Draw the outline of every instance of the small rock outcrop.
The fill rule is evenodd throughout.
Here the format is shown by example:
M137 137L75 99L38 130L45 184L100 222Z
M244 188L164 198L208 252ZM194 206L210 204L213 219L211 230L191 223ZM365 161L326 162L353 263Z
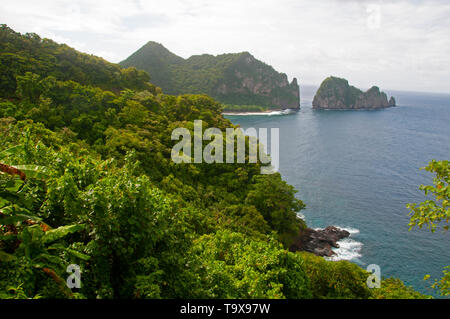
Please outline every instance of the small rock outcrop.
M350 233L346 230L340 229L334 226L329 226L324 229L315 230L310 228L303 229L300 233L296 238L294 242L289 249L291 251L305 251L313 253L318 256L323 256L330 257L336 254L331 248L339 248L339 244L337 242L342 239L349 237Z
M396 100L392 97L388 100L387 95L376 86L371 87L368 91L364 92L353 86L349 85L348 81L344 79L335 77L329 77L323 81L314 98L313 103L313 109L334 109L338 110L355 109L376 109L396 106Z

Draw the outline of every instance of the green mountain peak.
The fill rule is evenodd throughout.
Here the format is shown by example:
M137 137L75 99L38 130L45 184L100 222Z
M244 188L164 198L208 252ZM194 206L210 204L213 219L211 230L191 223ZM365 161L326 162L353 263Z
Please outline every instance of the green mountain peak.
M299 88L296 78L290 84L286 74L277 72L274 68L258 60L248 51L220 54L215 56L210 54L193 55L187 59L182 58L166 49L163 45L150 41L120 64L125 67L133 66L149 72L152 83L161 87L166 93L175 95L192 93L197 94L208 94L223 103L237 105L257 105L275 109L300 108Z

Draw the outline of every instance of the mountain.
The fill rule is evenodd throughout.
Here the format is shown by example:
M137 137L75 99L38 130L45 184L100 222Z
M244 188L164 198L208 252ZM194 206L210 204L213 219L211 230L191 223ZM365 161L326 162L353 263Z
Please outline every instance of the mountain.
M195 55L185 59L174 54L158 43L149 42L119 64L125 67L135 67L146 71L150 73L152 83L159 86L168 94L207 94L225 104L238 105L254 105L277 109L298 108L300 103L299 88L296 77L290 84L286 75L278 72L268 65L258 60L248 52L225 54L215 56L207 54Z
M344 79L331 76L323 81L316 94L313 101L313 109L374 109L392 107L396 105L396 100L392 97L388 101L387 96L384 92L380 92L379 88L375 86L364 92L353 86L349 85L348 81Z

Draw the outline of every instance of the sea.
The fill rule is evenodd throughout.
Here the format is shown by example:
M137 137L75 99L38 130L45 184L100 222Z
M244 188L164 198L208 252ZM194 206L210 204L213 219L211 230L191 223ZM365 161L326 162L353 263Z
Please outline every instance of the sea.
M396 98L398 107L376 110L334 111L312 109L312 102L317 86L301 86L301 109L297 112L275 112L263 114L229 115L225 117L244 128L279 128L279 171L284 179L298 190L296 196L307 205L299 214L311 228L322 228L332 225L348 230L352 236L339 242L340 248L335 249L336 255L330 260L349 260L364 268L372 264L378 265L384 278L397 277L421 293L439 297L439 292L430 287L434 279L440 279L445 266L450 265L450 232L438 231L434 233L425 228L409 230L409 210L405 207L409 203L418 203L428 199L419 188L420 184L430 185L434 175L419 169L432 160L450 160L450 94L393 91L385 90L387 94ZM425 274L432 276L428 281L424 281Z

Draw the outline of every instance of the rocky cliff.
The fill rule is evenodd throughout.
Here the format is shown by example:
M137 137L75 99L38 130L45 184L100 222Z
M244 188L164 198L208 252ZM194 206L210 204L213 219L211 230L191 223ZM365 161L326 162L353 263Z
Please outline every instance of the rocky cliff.
M392 97L388 100L387 96L384 92L380 92L379 88L375 86L364 92L349 84L347 80L335 77L329 77L323 81L314 98L313 103L313 109L374 109L391 107L396 106L396 100Z
M184 94L188 93L199 94L207 94L226 104L239 105L256 105L279 109L293 108L298 109L300 103L299 86L295 77L290 83L285 73L278 72L268 65L260 61L248 52L225 54L215 56L207 54L192 56L186 60L172 53L160 44L153 42L149 42L120 64L124 66L132 66L150 72L151 82L159 86L166 92L170 94Z
M295 239L293 244L289 248L290 251L305 251L313 253L318 256L323 256L330 257L336 254L335 253L332 248L339 248L339 244L337 242L342 239L350 236L350 234L347 230L340 229L334 226L329 226L324 229L320 229L316 230L309 228L303 229Z

